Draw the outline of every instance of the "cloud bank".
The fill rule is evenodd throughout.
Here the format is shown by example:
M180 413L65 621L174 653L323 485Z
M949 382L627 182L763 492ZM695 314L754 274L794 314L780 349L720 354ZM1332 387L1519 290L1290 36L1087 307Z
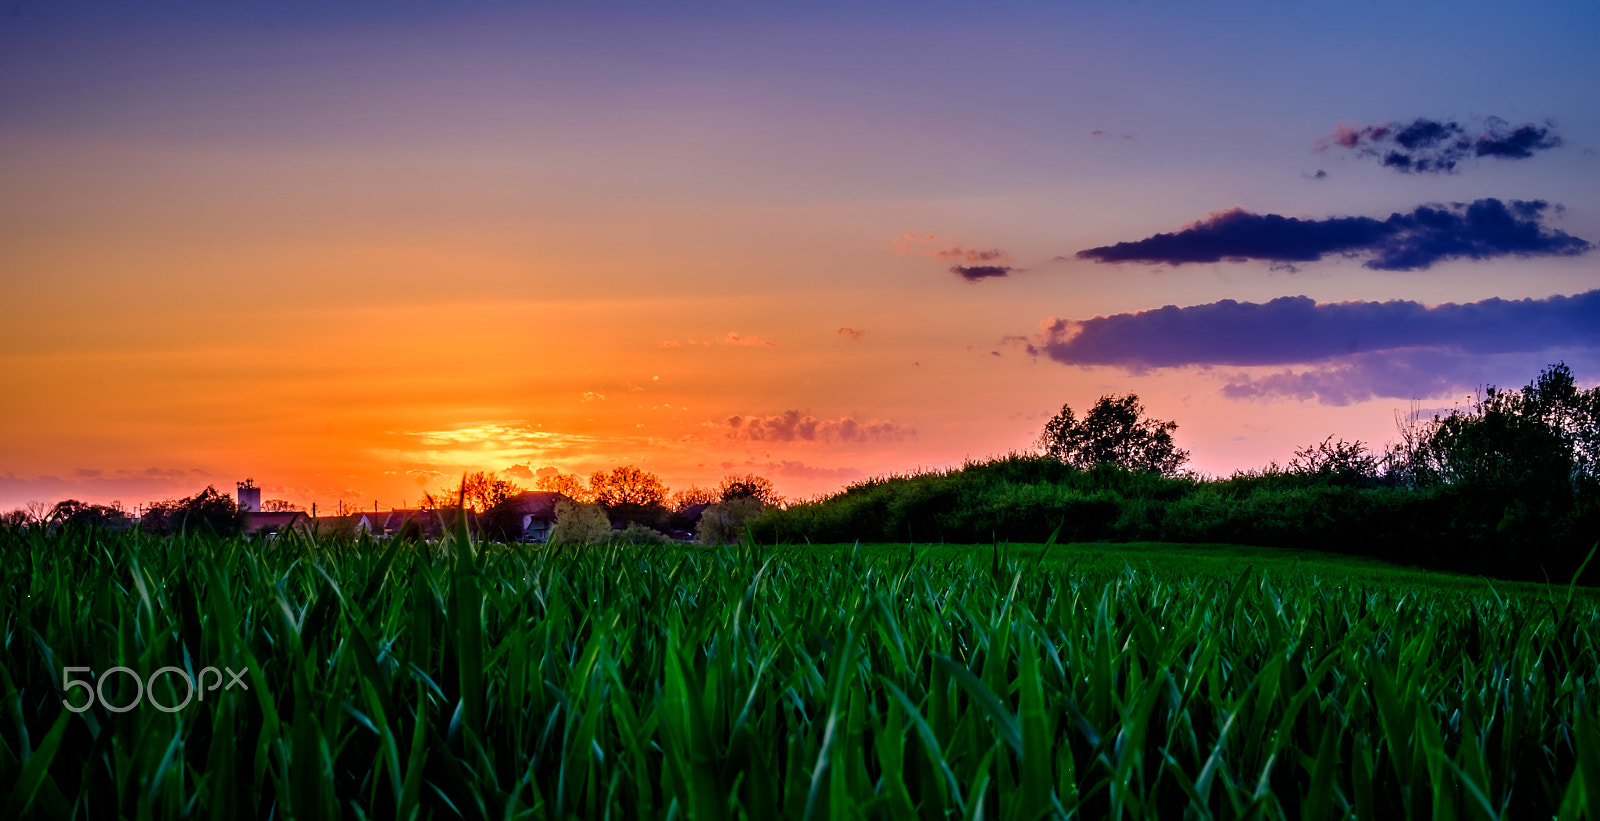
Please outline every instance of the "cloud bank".
M1464 304L1446 303L1431 307L1412 301L1317 303L1305 296L1283 297L1264 303L1242 303L1231 300L1186 307L1175 306L1077 321L1051 318L1044 323L1044 332L1028 349L1065 364L1118 366L1130 370L1198 365L1258 366L1316 362L1334 357L1410 348L1445 348L1478 355L1540 351L1563 347L1600 348L1600 289L1570 296L1515 300L1495 298Z
M1549 122L1543 126L1527 123L1515 126L1498 117L1487 117L1480 124L1465 126L1455 121L1418 118L1409 123L1390 122L1365 126L1338 126L1334 134L1324 140L1322 148L1334 146L1353 151L1360 156L1378 159L1382 165L1401 173L1454 173L1464 160L1475 156L1510 160L1531 158L1536 152L1561 146L1561 140Z
M1427 306L1412 301L1317 303L1304 296L1284 297L1265 303L1242 303L1231 300L1186 307L1175 306L1077 321L1052 318L1043 323L1043 333L1027 344L1028 351L1069 365L1118 367L1133 373L1182 366L1291 366L1274 373L1229 375L1221 393L1230 399L1266 401L1289 398L1340 406L1379 397L1420 398L1443 396L1460 387L1519 380L1557 359L1600 365L1600 289L1570 296L1515 300L1494 298L1470 303Z
M1484 384L1507 384L1525 379L1555 358L1536 355L1473 355L1440 348L1415 348L1339 357L1316 367L1297 371L1292 369L1261 375L1241 373L1230 376L1220 392L1227 398L1238 400L1271 401L1280 399L1313 400L1325 405L1342 406L1377 398L1417 399L1446 396L1463 387Z
M1306 219L1253 213L1237 208L1215 213L1174 233L1161 233L1144 239L1083 250L1076 257L1105 263L1138 262L1176 265L1254 259L1285 263L1317 261L1329 255L1370 256L1363 265L1371 269L1393 271L1426 269L1439 262L1455 258L1486 259L1505 256L1567 256L1585 253L1593 247L1590 242L1544 226L1545 213L1553 208L1548 202L1484 198L1468 204L1421 205L1409 213L1394 213L1384 220L1361 216Z

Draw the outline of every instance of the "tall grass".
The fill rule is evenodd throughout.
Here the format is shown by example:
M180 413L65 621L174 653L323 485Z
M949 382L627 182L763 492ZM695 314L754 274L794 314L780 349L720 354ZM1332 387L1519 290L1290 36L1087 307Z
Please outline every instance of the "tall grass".
M45 817L704 818L1103 818L1579 817L1600 800L1596 606L1563 588L1544 596L1477 595L1423 588L1363 590L1302 576L1267 577L1244 568L1232 580L1161 580L1136 571L1083 571L983 554L934 564L907 550L843 555L796 549L477 546L459 529L439 544L283 537L276 542L2 530L0 779L8 815ZM245 669L250 690L217 691L173 714L154 709L68 711L62 705L62 667L129 667L143 676L165 666ZM153 686L163 704L183 699L169 675ZM133 699L129 676L106 688L118 705Z

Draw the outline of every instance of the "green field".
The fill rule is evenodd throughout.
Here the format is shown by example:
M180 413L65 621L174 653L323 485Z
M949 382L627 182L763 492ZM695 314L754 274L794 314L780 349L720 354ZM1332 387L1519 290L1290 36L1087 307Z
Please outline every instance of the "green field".
M1092 542L1045 546L1037 543L981 545L942 545L863 543L859 547L865 556L904 560L914 551L920 562L992 561L994 552L1027 568L1042 561L1044 567L1070 572L1101 575L1146 574L1167 581L1215 579L1232 582L1245 570L1259 571L1278 581L1341 588L1351 586L1385 590L1413 589L1541 598L1566 595L1565 586L1502 580L1395 564L1359 555L1236 544L1179 544L1159 542ZM814 549L841 556L858 549L856 545L817 545ZM1574 596L1600 602L1600 588L1575 587Z
M1600 797L1600 631L1591 591L1406 570L1346 556L1220 545L858 545L717 548L475 546L460 532L437 544L286 537L274 542L33 529L2 529L0 782L7 816L53 817L1010 818L1581 817ZM249 687L209 690L187 703L181 674L207 680L203 667L231 670Z

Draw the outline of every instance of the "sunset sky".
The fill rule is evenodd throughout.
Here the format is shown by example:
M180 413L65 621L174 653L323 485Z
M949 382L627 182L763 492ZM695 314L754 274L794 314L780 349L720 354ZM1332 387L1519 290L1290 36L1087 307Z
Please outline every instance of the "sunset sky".
M541 468L583 474L627 463L658 473L674 489L755 471L792 499L810 497L872 475L944 467L1028 447L1063 402L1082 412L1103 394L1135 392L1207 475L1260 466L1333 433L1379 446L1396 437L1396 414L1462 405L1482 383L1519 387L1559 359L1588 387L1600 379L1600 60L1600 5L1475 3L669 3L7 0L0 4L0 509L65 498L134 505L253 477L266 496L306 504L406 505L473 469L531 484Z

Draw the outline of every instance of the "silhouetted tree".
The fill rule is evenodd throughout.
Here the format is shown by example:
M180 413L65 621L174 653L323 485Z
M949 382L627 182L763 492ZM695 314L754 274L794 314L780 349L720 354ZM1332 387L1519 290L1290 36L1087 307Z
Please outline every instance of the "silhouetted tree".
M445 488L427 498L432 506L439 508L464 507L477 513L482 513L525 490L514 482L497 478L492 473L480 471L465 474L460 484L454 488Z
M1297 449L1287 468L1288 472L1317 477L1340 485L1368 485L1376 483L1378 476L1378 458L1360 441L1349 442L1330 435L1320 443Z
M586 486L581 478L574 474L546 473L542 470L535 483L535 489L541 491L556 492L576 501L583 502L593 502L591 490Z
M247 514L239 509L233 497L220 493L210 485L200 493L184 499L150 503L141 521L141 526L147 531L166 534L187 530L210 530L218 535L229 536L236 535L243 530Z
M1522 390L1506 390L1488 385L1470 408L1457 408L1426 421L1415 417L1401 425L1401 442L1389 452L1390 470L1398 481L1414 486L1442 485L1489 488L1538 497L1569 497L1582 486L1594 484L1600 455L1600 389L1579 390L1568 366L1561 362L1546 369Z
M1040 437L1040 444L1046 454L1080 469L1087 469L1100 464L1110 464L1133 470L1148 471L1169 475L1176 474L1190 453L1176 447L1171 434L1178 426L1176 422L1143 419L1144 409L1134 393L1122 397L1102 396L1080 423L1069 405L1063 405L1061 411L1047 423Z
M1600 482L1596 474L1596 452L1600 447L1600 389L1580 390L1564 362L1548 367L1525 388L1507 390L1487 385L1473 404L1424 420L1415 414L1401 426L1401 441L1386 454L1386 477L1391 483L1428 491L1449 502L1448 528L1455 543L1448 557L1454 564L1477 572L1508 573L1537 578L1546 573L1558 578L1576 568L1600 529Z
M663 506L667 496L667 489L658 476L633 466L620 466L608 471L598 471L590 477L590 488L596 502L608 508L624 505L653 506Z
M29 500L22 509L27 516L30 523L43 523L47 520L49 513L53 506L49 503L37 500Z
M57 503L46 518L50 527L98 527L104 529L126 529L132 527L132 517L118 505L99 505L68 499Z
M605 508L614 524L620 526L627 523L637 523L659 530L665 526L669 513L665 505L668 490L658 476L633 466L620 466L608 471L600 471L593 474L590 480L590 490L596 503Z
M762 476L750 474L739 476L728 476L723 479L718 489L718 498L725 502L738 499L753 498L765 505L778 505L782 499L776 491L772 480Z
M697 505L714 503L720 498L717 490L694 486L672 493L668 506L675 512L680 512Z

